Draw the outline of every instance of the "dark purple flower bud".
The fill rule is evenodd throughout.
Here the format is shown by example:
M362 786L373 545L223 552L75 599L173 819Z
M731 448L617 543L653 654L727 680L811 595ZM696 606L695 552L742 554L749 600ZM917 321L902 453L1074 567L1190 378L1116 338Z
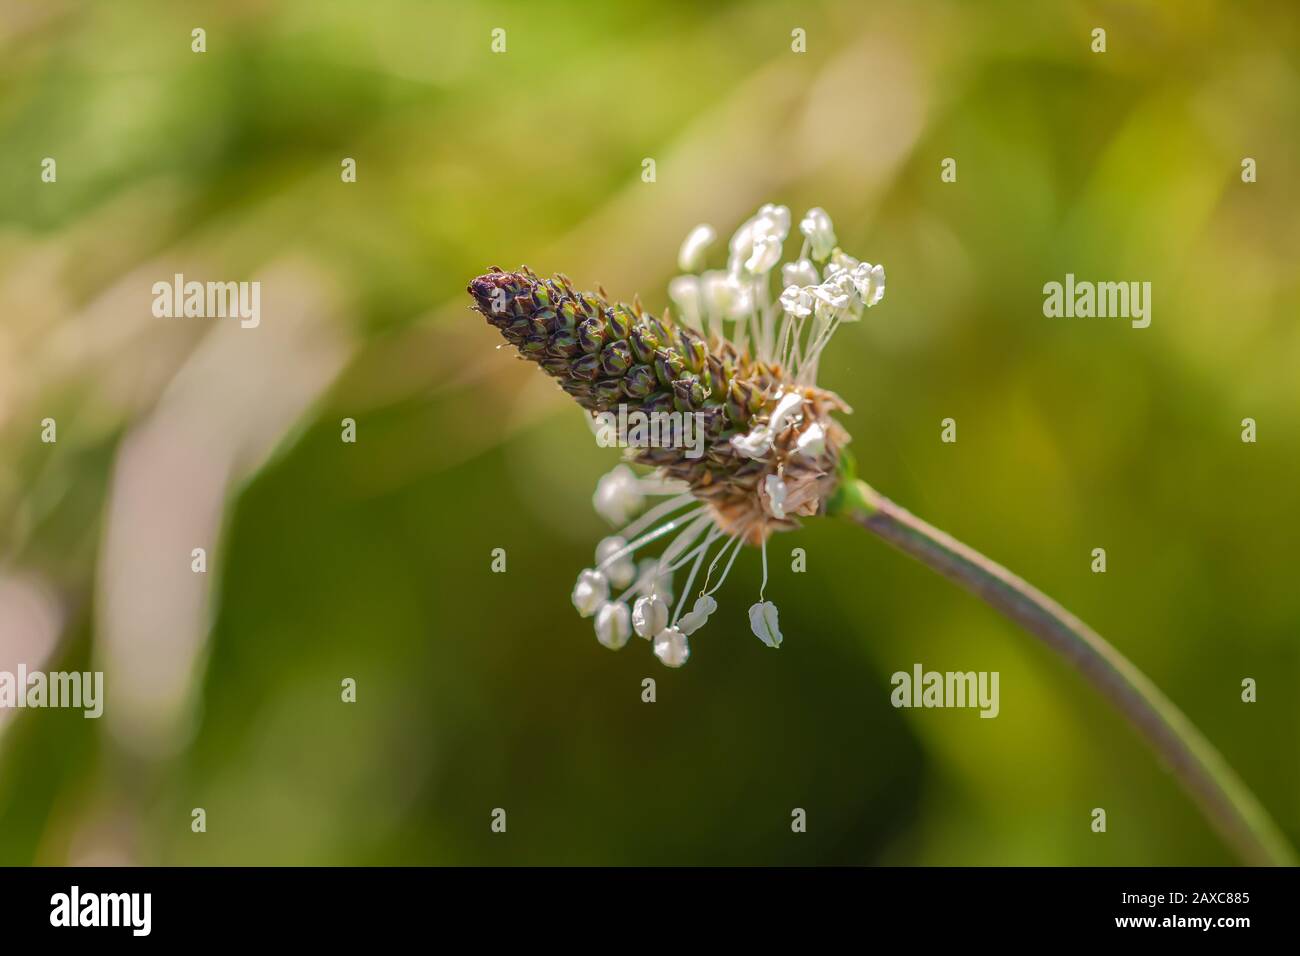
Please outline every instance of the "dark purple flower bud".
M548 351L550 355L558 357L574 357L581 353L581 349L576 332L568 329L560 329L550 339Z
M730 377L722 360L715 356L709 355L706 362L704 376L710 387L711 394L718 396L726 396Z
M703 409L706 437L712 440L718 439L730 426L723 408L718 405L711 405Z
M598 411L605 411L612 407L623 397L621 381L617 379L602 379L591 386L591 395Z
M503 329L503 333L512 343L517 344L527 337L532 336L534 331L532 321L526 317L518 317L511 320L508 326Z
M550 309L542 309L534 313L533 318L534 323L548 334L553 332L557 329L556 318L556 313Z
M672 387L676 410L684 412L691 412L697 410L707 398L707 392L705 388L695 376L686 376L673 382Z
M724 407L729 418L734 424L742 426L747 424L753 414L749 410L748 395L744 384L737 379L733 379L730 385Z
M680 461L681 455L681 449L669 447L649 447L638 450L637 459L640 463L651 466L671 465Z
M575 360L570 371L571 377L582 381L593 382L599 377L601 366L599 354L586 354Z
M537 308L533 301L532 287L525 284L505 284L501 288L512 309L521 313L530 313Z
M601 354L602 367L606 375L612 377L620 377L625 374L632 365L631 349L627 342L618 340L605 347Z
M662 413L670 412L674 410L674 400L672 395L666 392L658 392L644 402L641 407L647 414Z
M583 351L590 354L599 352L604 342L604 331L603 322L598 318L592 318L583 321L578 327L577 332L578 340Z
M631 368L623 380L623 388L628 397L635 400L645 399L658 388L658 381L653 369L647 365L637 365Z
M655 354L653 364L658 380L663 386L668 387L677 379L681 377L685 370L685 366L678 354L660 348Z
M641 364L649 364L653 362L658 343L652 332L644 325L639 325L632 328L628 338L635 360Z
M704 372L707 358L707 348L703 338L689 328L678 329L678 336L681 348L680 354L687 369L698 375Z
M621 305L605 310L605 315L609 337L613 339L626 339L632 329L635 317L625 305Z
M588 383L572 380L567 380L560 383L563 390L568 394L586 407L592 402L591 387Z
M577 307L572 299L565 298L559 305L557 311L557 328L576 330L578 315Z

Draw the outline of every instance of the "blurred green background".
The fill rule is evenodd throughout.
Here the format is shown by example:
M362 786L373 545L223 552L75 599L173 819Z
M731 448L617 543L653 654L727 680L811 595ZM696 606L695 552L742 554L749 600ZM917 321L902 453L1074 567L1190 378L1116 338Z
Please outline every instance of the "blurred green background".
M640 640L612 655L568 602L574 579L604 533L589 496L614 454L595 446L579 412L466 309L465 282L491 264L531 266L662 309L681 237L700 221L727 235L764 201L828 210L845 250L888 268L886 300L832 343L818 378L845 397L861 474L884 493L1028 577L1127 652L1213 740L1294 840L1300 839L1300 596L1295 555L1300 518L1300 196L1300 21L1295 3L450 3L322 1L3 3L0 25L0 668L103 669L108 703L98 722L73 711L0 712L0 863L517 864L1225 864L1233 859L1142 743L1065 665L976 601L849 525L823 519L775 540L769 595L780 604L785 645L770 652L747 629L759 557L743 554L684 670L663 669ZM919 662L932 669L1000 671L1001 715L891 709L889 675ZM262 281L262 326L153 317L151 285L179 271L194 279ZM1152 281L1153 324L1043 318L1041 286L1069 272L1082 279ZM808 574L790 573L792 547L808 550ZM1092 548L1107 548L1109 572L1090 573ZM939 442L942 418L958 420L958 443ZM1258 703L1240 702L1242 678L1259 681ZM1108 833L1091 833L1091 808L1107 809ZM641 703L642 678L658 680L658 702ZM1258 420L1258 443L1239 440L1244 417ZM342 418L357 420L357 444L340 442ZM791 833L792 808L807 810L808 833ZM944 157L958 160L957 183L939 181ZM190 572L194 547L207 549L208 573ZM1242 158L1258 161L1258 183L1241 182ZM507 549L508 573L489 573L496 547ZM1090 51L1092 28L1107 29L1107 53ZM342 678L357 680L357 703L340 702ZM45 417L57 420L57 444L39 441ZM488 827L495 807L508 811L506 835ZM43 158L57 160L57 183L41 182ZM807 53L791 52L792 29L806 29ZM341 182L342 158L356 159L357 182ZM194 807L206 809L207 833L191 832ZM205 28L207 53L191 52L193 28Z

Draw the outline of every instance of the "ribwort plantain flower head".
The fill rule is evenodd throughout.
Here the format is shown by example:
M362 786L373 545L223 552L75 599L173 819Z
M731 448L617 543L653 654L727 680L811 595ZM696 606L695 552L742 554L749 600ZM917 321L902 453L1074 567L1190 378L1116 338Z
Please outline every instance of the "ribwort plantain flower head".
M732 235L726 269L700 271L716 233L707 225L696 226L684 241L677 260L685 272L670 282L669 293L679 315L654 316L639 303L611 302L603 290L579 291L562 273L545 280L526 267L510 273L495 267L468 284L474 307L523 358L539 366L596 421L688 416L703 433L693 448L667 441L629 441L628 463L620 464L598 482L592 505L619 530L597 546L594 566L580 572L572 600L580 615L594 618L599 643L617 650L634 634L648 640L662 663L678 668L690 657L689 640L718 608L714 598L743 546L762 549L763 583L749 614L752 632L771 648L782 642L776 605L764 598L767 577L766 542L772 534L798 527L800 518L824 513L837 487L841 454L850 437L832 414L850 411L838 396L816 384L819 358L840 324L859 320L884 294L884 268L849 257L838 248L830 217L819 208L808 211L798 226L805 239L798 256L778 269L792 222L788 207L767 204ZM634 561L637 553L666 537L671 539L658 558ZM673 580L679 570L688 574L679 599L674 605ZM773 295L773 275L780 276L780 291Z

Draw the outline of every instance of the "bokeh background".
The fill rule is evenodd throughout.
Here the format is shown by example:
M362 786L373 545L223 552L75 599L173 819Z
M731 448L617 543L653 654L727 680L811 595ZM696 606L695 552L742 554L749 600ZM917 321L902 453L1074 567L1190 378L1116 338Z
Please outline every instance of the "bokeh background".
M758 588L758 555L742 555L687 668L667 671L638 639L616 655L599 646L568 595L605 528L589 506L595 479L614 464L571 405L466 309L465 282L488 266L528 264L662 309L681 237L700 221L726 235L765 201L826 208L847 251L888 268L887 298L827 351L819 380L846 397L860 472L884 493L1027 576L1127 652L1213 740L1294 840L1300 840L1300 591L1295 554L1300 518L1300 197L1300 26L1295 3L422 2L321 0L85 3L2 1L0 25L0 669L104 670L108 704L98 722L73 711L0 712L0 863L327 864L1225 864L1233 859L1142 743L1059 661L976 601L847 524L822 520L776 540L771 585L787 641L774 653L749 634L745 613ZM1001 672L1001 715L892 709L888 676L914 665ZM262 325L152 317L151 284L173 276L262 282ZM1153 282L1153 324L1043 318L1041 288L1064 277ZM807 549L808 573L790 573L791 547ZM1109 572L1090 573L1092 548L1107 548ZM939 442L942 418L958 420L958 443ZM494 807L508 810L508 834L489 832ZM1108 810L1108 833L1090 832L1092 807ZM190 572L192 548L208 549L208 573ZM1258 703L1240 702L1242 678L1258 680ZM339 441L342 418L358 421L356 445ZM942 158L958 160L958 182L940 182ZM658 680L658 702L641 703L642 678ZM1258 443L1239 440L1245 416L1258 420ZM508 550L508 573L489 573L496 547ZM1240 181L1243 157L1258 161L1258 183ZM358 681L357 703L340 702L342 678ZM808 833L791 833L793 807L807 810ZM507 30L507 53L490 52L492 28ZM42 158L57 159L57 183L40 181ZM57 444L39 441L45 417L57 419ZM207 30L207 53L190 52L193 28ZM194 807L207 810L207 833L190 832ZM340 181L342 158L357 160L357 182ZM1089 50L1096 26L1107 29L1107 53ZM792 29L807 30L807 53L791 52Z

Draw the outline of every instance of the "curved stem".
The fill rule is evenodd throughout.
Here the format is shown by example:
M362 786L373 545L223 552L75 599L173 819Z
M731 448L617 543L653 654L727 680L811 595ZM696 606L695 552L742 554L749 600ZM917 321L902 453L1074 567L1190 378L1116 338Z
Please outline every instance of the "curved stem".
M974 594L1037 637L1068 660L1114 706L1122 712L1171 769L1227 843L1233 847L1245 862L1257 865L1295 865L1291 847L1258 801L1217 751L1147 677L1097 633L1050 598L1004 568L888 500L860 480L845 477L834 509Z

